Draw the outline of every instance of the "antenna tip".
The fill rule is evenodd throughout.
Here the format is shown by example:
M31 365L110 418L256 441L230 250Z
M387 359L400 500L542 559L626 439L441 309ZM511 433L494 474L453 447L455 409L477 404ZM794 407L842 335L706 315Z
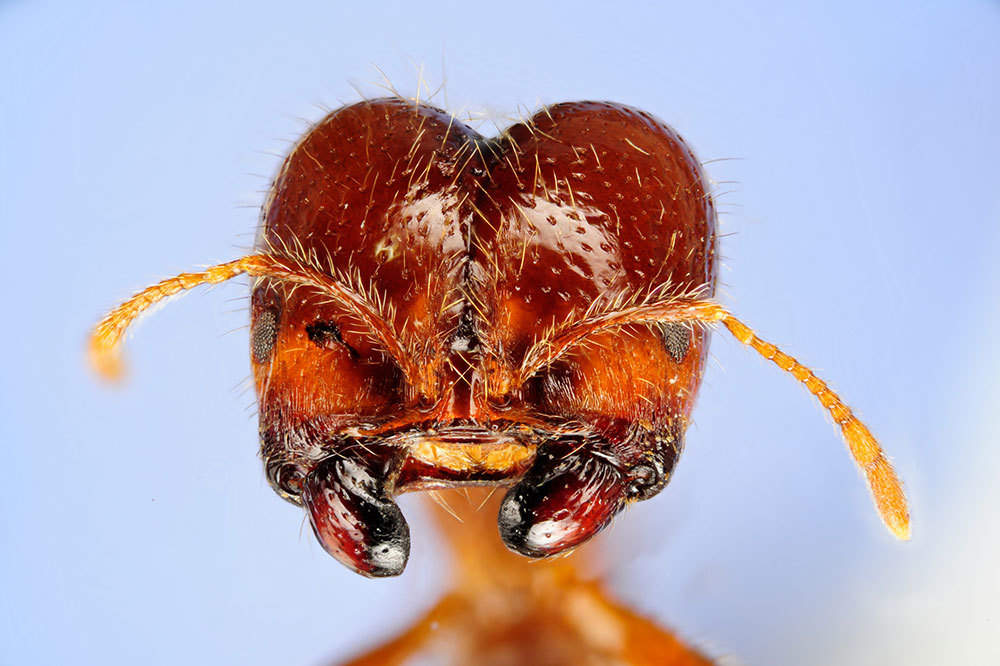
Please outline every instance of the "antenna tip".
M95 338L91 343L87 355L89 364L96 374L105 381L112 383L119 383L125 378L125 365L117 351L110 350L100 344Z
M896 538L902 541L909 541L911 538L911 528L908 520L899 525L890 526L890 529Z
M902 541L908 541L911 537L911 531L909 511L904 491L890 464L884 456L880 456L867 472L868 480L878 513L889 530L896 538Z

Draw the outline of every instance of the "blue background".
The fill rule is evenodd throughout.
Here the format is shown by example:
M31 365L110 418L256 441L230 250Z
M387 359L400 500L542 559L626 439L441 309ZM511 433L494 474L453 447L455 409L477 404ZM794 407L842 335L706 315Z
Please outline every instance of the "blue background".
M450 109L486 111L485 130L541 103L606 98L645 108L679 129L719 184L725 261L723 300L742 318L832 381L880 436L908 487L914 518L914 541L897 544L883 529L833 427L804 389L720 333L682 462L668 491L632 509L599 541L609 554L604 574L619 594L713 654L749 664L997 663L1000 658L1000 547L998 469L1000 221L1000 9L996 3L673 3L657 8L609 3L246 3L7 2L0 5L0 202L4 283L0 332L0 664L313 664L360 649L418 616L433 601L448 568L416 496L403 499L413 527L413 559L402 579L369 582L348 572L321 552L297 509L276 498L262 478L248 377L246 282L199 290L144 321L129 344L130 380L120 389L100 384L82 362L87 329L110 307L139 287L182 270L237 257L251 245L263 192L288 147L324 109L380 93L376 63L402 93L416 93L420 64L432 89L444 82Z

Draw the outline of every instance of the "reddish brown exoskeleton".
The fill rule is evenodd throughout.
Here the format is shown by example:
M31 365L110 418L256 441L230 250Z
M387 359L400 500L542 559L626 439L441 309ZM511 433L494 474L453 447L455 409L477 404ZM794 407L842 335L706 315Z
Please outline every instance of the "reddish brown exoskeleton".
M310 129L285 160L265 205L257 253L198 273L184 274L148 288L110 314L94 333L92 352L99 369L116 372L118 343L130 322L149 305L178 291L247 273L253 276L251 358L259 403L261 450L268 478L279 495L306 508L316 535L328 553L367 577L399 575L407 562L411 535L393 496L409 491L475 485L510 486L498 508L499 535L509 549L533 558L571 550L603 529L627 503L652 498L665 487L677 462L706 359L710 324L718 323L804 384L832 415L867 480L880 515L896 537L909 537L908 515L902 489L875 439L831 390L805 367L756 335L712 300L716 279L716 215L706 178L693 154L673 130L643 111L615 104L588 102L554 105L490 140L438 109L400 98L344 106Z

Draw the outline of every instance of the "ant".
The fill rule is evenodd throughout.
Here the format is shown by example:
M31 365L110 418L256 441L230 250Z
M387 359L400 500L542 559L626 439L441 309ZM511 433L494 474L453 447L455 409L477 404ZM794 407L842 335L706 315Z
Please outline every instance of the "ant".
M397 576L405 569L410 549L409 527L394 498L405 491L506 487L494 508L502 549L495 553L478 522L466 538L454 533L468 589L511 589L511 582L540 574L522 572L505 557L549 558L570 552L603 530L628 503L649 499L664 490L683 449L684 436L703 374L711 329L718 325L806 386L832 417L867 482L880 518L898 539L910 538L909 514L901 485L874 437L824 381L713 301L717 277L716 209L702 167L677 132L645 111L614 103L580 102L553 105L487 139L449 114L415 100L386 97L337 108L308 131L286 157L266 200L255 253L202 271L182 274L145 289L112 311L94 330L90 350L94 366L109 378L121 374L120 341L133 319L158 301L201 284L215 284L245 273L253 278L249 351L258 401L261 451L268 480L280 497L303 506L325 551L352 570L369 577ZM454 628L470 621L469 595L434 609ZM608 612L636 632L641 622L622 607ZM420 622L394 645L422 645ZM666 645L673 637L650 627L648 645ZM539 632L557 620L529 622ZM482 560L497 564L484 574Z

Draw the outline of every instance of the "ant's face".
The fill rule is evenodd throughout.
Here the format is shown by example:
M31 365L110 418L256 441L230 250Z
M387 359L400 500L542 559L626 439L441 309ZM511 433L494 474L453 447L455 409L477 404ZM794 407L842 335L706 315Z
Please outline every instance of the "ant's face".
M306 504L315 532L330 553L362 574L377 576L401 573L409 549L408 529L392 496L406 491L467 484L512 485L499 513L500 535L511 549L532 556L550 556L578 545L603 528L628 501L648 498L664 487L678 455L706 357L708 332L689 323L635 324L604 331L601 315L657 297L713 294L715 274L715 214L699 164L672 130L642 112L612 104L560 104L488 141L438 110L397 100L381 100L342 108L314 127L292 151L276 180L264 212L260 247L348 284L354 301L347 305L314 288L263 278L253 290L251 350L260 408L262 451L271 484L286 498Z

